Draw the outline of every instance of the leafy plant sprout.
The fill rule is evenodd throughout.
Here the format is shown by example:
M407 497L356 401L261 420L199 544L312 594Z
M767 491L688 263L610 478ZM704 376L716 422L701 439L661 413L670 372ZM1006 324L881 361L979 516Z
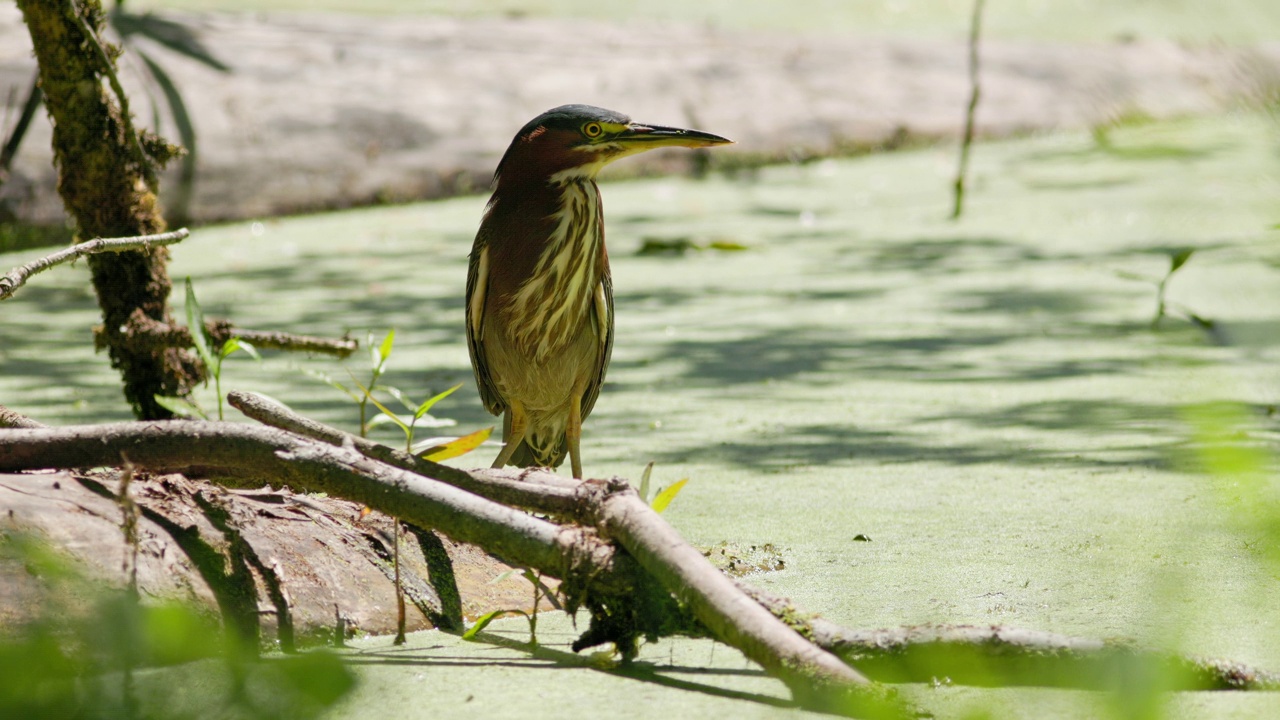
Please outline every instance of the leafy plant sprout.
M212 347L212 339L209 335L205 325L204 316L195 294L189 275L185 280L186 305L185 309L187 324L195 350L214 380L215 392L217 398L218 420L224 420L224 397L221 390L221 374L223 361L238 351L242 351L261 362L261 357L254 346L246 340L233 336L223 343L215 352ZM186 417L198 416L207 419L205 412L195 404L182 398L156 396L157 403L178 415Z
M496 585L518 572L533 586L533 601L532 612L515 609L501 609L492 611L480 616L472 626L466 630L462 636L462 640L474 640L494 620L504 615L515 614L524 616L529 623L530 635L529 645L536 647L538 643L536 633L538 609L542 598L546 597L556 609L562 609L553 592L543 583L541 574L527 568L513 568L502 573L489 582Z
M360 437L367 438L370 427L391 421L405 433L405 451L428 460L437 461L464 454L483 443L493 431L492 427L440 444L430 441L425 449L415 446L415 434L420 422L437 403L460 388L461 383L416 404L397 388L378 384L386 372L387 365L393 350L396 331L391 329L379 344L374 345L372 332L367 335L367 343L370 348L369 383L363 385L348 368L348 373L358 392L322 373L311 371L307 372L342 392L358 404L360 415ZM406 608L400 569L400 539L402 533L399 520L393 517L393 564L398 613L397 632L393 644L398 645L406 643ZM373 395L380 390L392 396L410 411L407 421L388 408ZM369 403L382 412L371 418L368 414ZM453 422L436 422L437 426Z
M382 388L378 383L384 373L394 345L395 330L391 329L378 345L374 345L372 332L368 332L366 343L370 350L370 379L367 385L362 385L348 367L347 372L356 386L362 391L357 393L323 372L308 369L303 372L322 381L347 395L356 403L359 409L359 436L367 439L370 426L368 415L368 405L373 391Z
M405 451L412 454L414 436L417 422L438 402L460 388L461 384L456 385L428 399L414 408L399 390L391 387L383 388L411 409L412 414L410 421L406 423L376 399L372 394L373 388L361 385L356 382L363 392L361 404L361 427L367 430L368 425L365 421L365 402L372 402L383 414L403 430L406 438ZM393 561L398 612L397 633L392 644L401 645L406 642L406 609L401 578L399 561L401 529L399 518L393 518ZM374 358L375 379L381 375L391 348L390 340L395 336L393 330L383 342L387 352L379 359L376 354Z

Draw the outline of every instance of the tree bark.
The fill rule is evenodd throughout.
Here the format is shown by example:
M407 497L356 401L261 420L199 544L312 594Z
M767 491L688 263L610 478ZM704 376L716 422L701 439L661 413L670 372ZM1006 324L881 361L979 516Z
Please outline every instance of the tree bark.
M59 192L82 237L113 237L151 235L165 231L155 192L153 158L162 163L177 151L155 136L142 137L134 131L125 99L114 76L113 48L104 47L96 36L104 21L99 0L18 0L40 66L40 83L53 127L54 160L59 170ZM153 400L156 395L187 396L204 375L191 352L171 347L137 348L121 341L120 330L136 310L158 322L173 324L167 303L171 287L166 267L169 251L159 246L145 250L90 256L88 262L102 314L111 363L122 375L125 397L140 419L169 418L172 414ZM105 77L119 95L114 103L103 83Z

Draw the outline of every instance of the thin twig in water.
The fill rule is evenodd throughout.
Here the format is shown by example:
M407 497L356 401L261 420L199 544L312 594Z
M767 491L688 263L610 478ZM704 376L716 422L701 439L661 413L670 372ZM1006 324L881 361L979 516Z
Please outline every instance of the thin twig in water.
M57 265L72 261L86 255L108 252L118 252L140 250L147 250L155 246L170 245L180 242L189 236L189 232L185 227L174 231L150 235L113 238L97 238L78 244L41 258L11 270L0 278L0 300L7 299L32 276Z
M980 61L979 52L982 14L985 0L974 0L974 5L969 42L969 76L971 87L971 93L967 108L958 169L954 184L954 203L951 219L957 219L962 215L963 209L970 152L975 132L975 116L981 93L979 77Z

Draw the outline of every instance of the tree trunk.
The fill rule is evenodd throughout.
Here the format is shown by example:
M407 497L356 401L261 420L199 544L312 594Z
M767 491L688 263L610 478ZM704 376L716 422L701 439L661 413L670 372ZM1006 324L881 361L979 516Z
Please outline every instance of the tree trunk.
M145 235L163 232L166 226L158 207L152 162L168 160L177 150L154 136L143 137L134 132L126 101L114 76L113 48L101 44L96 35L104 20L99 0L17 0L34 44L46 106L54 126L53 147L60 178L58 188L69 214L75 219L81 239ZM171 347L140 348L126 343L122 332L135 310L158 322L173 324L166 300L172 287L166 271L167 248L156 248L88 257L88 264L103 316L103 329L112 365L121 372L125 396L140 419L168 418L172 414L155 402L154 395L185 396L202 377L202 371L189 351ZM120 103L113 102L102 81L109 79Z

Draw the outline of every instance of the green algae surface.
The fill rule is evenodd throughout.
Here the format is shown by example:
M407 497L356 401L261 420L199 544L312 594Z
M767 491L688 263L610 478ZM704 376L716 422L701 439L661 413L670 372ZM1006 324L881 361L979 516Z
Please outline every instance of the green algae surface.
M779 562L747 579L853 628L928 622L1002 624L1094 637L1130 637L1152 646L1280 668L1277 457L1280 435L1280 127L1270 115L1241 115L1115 128L1104 143L1087 134L1056 134L975 147L969 207L960 222L947 221L953 150L933 149L745 171L733 177L607 182L602 186L617 300L617 340L609 378L583 438L587 474L636 477L653 460L655 488L690 479L664 516L699 547L772 545ZM484 197L204 228L173 250L172 275L191 276L206 312L250 328L360 337L398 330L387 381L419 399L463 381L432 413L458 424L425 432L456 435L491 423L472 386L462 327L465 262ZM375 637L351 653L362 684L331 716L355 718L392 712L405 717L790 717L782 685L760 675L732 650L703 641L667 641L644 648L640 670L622 674L567 655L570 621L549 617L538 627L549 655L521 650L523 620L494 625L499 643L475 644L434 633L419 634L405 650ZM90 347L96 312L83 266L45 272L0 307L0 402L54 425L127 419L116 376ZM1274 714L1275 696L1183 693L1162 699L1056 690L985 690L950 687L942 677L936 686L908 686L908 698L944 718L986 711L998 717L1132 717L1266 717ZM355 429L355 406L302 369L348 377L337 361L269 354L261 364L236 357L225 364L223 387L262 391L321 421ZM1169 316L1153 327L1157 288L1174 254L1195 250L1165 287ZM497 452L491 444L453 463L483 465ZM0 256L4 269L37 253ZM363 373L363 354L347 364Z

